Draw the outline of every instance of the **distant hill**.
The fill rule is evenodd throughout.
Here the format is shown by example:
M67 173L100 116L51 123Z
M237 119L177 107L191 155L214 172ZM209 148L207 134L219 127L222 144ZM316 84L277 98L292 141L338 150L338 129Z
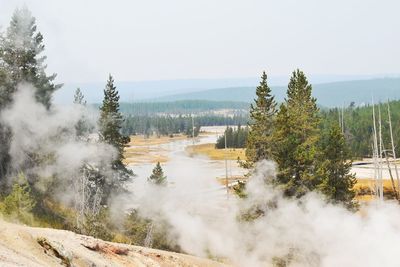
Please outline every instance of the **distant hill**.
M188 79L166 80L140 81L119 81L118 77L114 77L122 102L130 102L147 101L151 99L168 97L172 95L178 95L202 91L217 88L233 88L233 87L253 89L259 83L259 77L239 78L213 79ZM55 103L62 104L70 104L73 100L74 93L77 87L80 87L88 103L101 103L103 96L103 91L106 80L94 82L66 82L63 87L55 92L54 97ZM319 84L331 82L344 81L361 80L381 78L383 76L369 75L308 75L310 82L314 84ZM275 85L278 88L286 85L289 79L289 74L282 76L269 76L268 80L271 85ZM245 101L240 94L238 97L229 99L235 101ZM393 74L388 77L400 77ZM253 97L248 97L246 101L250 101ZM284 94L285 89L282 89L282 99ZM207 100L218 100L208 98ZM229 100L222 98L220 100ZM179 100L174 98L173 100Z
M313 94L317 99L319 105L329 107L340 106L344 104L347 105L353 101L358 105L370 103L373 95L376 102L381 101L385 101L388 99L400 99L400 78L381 78L379 79L357 80L317 84L313 85ZM176 94L153 99L153 101L162 101L195 100L231 101L251 102L255 96L255 87L229 87L223 88L204 90L181 94ZM279 102L284 100L286 92L286 86L272 86L271 89Z

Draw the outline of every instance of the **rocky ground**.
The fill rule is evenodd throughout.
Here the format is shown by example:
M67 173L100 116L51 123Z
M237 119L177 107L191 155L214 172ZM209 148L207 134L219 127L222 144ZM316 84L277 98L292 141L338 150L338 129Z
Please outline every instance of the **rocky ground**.
M227 266L217 262L188 255L169 252L118 243L107 242L87 236L79 235L69 231L51 229L47 228L38 228L9 223L0 220L0 266L27 266L31 267L54 266L157 266L204 266L208 267Z

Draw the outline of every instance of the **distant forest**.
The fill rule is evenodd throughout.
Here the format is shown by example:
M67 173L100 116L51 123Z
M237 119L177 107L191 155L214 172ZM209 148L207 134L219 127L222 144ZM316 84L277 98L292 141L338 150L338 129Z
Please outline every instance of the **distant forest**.
M126 135L144 134L145 135L168 135L180 133L192 135L192 125L191 114L194 114L194 124L197 130L202 126L247 125L249 120L248 116L249 104L245 102L219 101L193 100L184 100L171 102L121 103L121 112L124 114L125 120L122 127L122 133ZM326 131L330 122L339 120L339 112L343 112L344 129L345 137L354 158L371 157L371 150L373 128L372 113L372 105L357 107L354 102L343 109L333 108L329 109L321 108L320 111L321 121L320 130ZM394 141L395 144L400 144L400 101L390 101L390 106L392 118ZM380 104L382 123L382 128L383 144L386 149L391 148L387 109L387 103ZM375 105L377 121L378 120L379 110L379 105ZM396 153L400 155L400 149L396 146ZM217 113L224 110L228 113Z
M320 131L328 131L329 127L333 121L339 121L339 113L343 115L344 136L352 154L353 158L373 157L372 156L373 116L372 105L357 107L353 103L344 108L320 109L321 120ZM375 104L376 126L378 132L379 124L379 111L381 114L383 147L391 150L391 140L389 128L388 107L387 103ZM400 156L400 100L389 102L393 132L394 143L396 147L396 154ZM244 147L244 144L247 140L247 130L242 128L243 133L240 136L242 141L235 145L234 140L238 140L238 132L230 128L227 137L228 147ZM217 142L217 148L224 148L224 134ZM239 123L228 124L230 125L247 125L248 121L244 120Z
M345 137L354 158L370 157L372 156L373 128L373 112L372 105L361 107L355 107L353 104L343 110L344 131ZM378 132L379 124L379 109L381 114L382 128L382 133L383 145L385 149L391 149L391 141L389 128L388 109L387 103L375 104L376 126ZM389 102L393 132L394 142L396 146L396 154L400 154L400 100ZM322 121L321 128L323 131L327 129L330 122L339 120L339 115L342 111L336 108L336 109L325 110L321 111Z
M237 125L239 124L246 125L248 120L248 115L237 115L229 117L228 116L212 115L193 116L193 125L192 122L192 116L188 115L170 116L172 115L158 116L137 116L127 115L122 126L122 133L125 135L139 135L141 134L146 136L155 135L161 136L162 135L169 135L181 133L190 136L192 135L192 125L195 127L195 134L196 136L201 126L212 126Z
M161 102L144 102L122 103L120 105L120 111L125 114L132 115L142 115L165 114L182 114L182 115L194 113L211 113L212 111L223 110L235 110L235 114L240 114L247 113L249 107L249 103L245 102L223 101L194 100L181 100L183 101Z
M240 123L237 128L238 129L233 129L233 127L227 127L223 135L218 138L215 146L217 149L221 149L225 148L225 143L227 148L245 148L248 136L249 130L248 126L244 127L242 127Z

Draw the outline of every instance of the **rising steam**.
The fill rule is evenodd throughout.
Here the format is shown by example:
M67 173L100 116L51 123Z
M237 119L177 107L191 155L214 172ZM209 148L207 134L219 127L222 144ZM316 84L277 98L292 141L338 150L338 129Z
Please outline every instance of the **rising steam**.
M208 194L198 198L199 189L196 184L192 186L188 182L183 185L178 181L168 188L155 188L151 185L136 201L141 213L148 218L166 220L171 226L171 234L185 252L205 257L210 256L228 259L229 262L239 266L268 266L284 262L288 266L396 266L396 260L388 255L395 255L400 241L400 211L398 205L387 203L374 203L363 208L361 212L353 213L338 205L327 204L320 195L311 193L299 200L285 198L281 191L269 185L265 181L275 178L275 163L264 161L259 163L247 186L248 199L238 200L232 196L228 201L219 195ZM256 210L263 215L252 221L248 221L240 219L242 213ZM191 173L187 168L181 168L181 172Z
M79 175L80 169L84 164L89 163L94 165L98 165L110 162L116 157L116 150L111 146L103 143L78 138L75 127L80 119L86 118L86 122L96 128L96 121L97 115L89 109L81 105L59 106L54 107L49 111L41 104L36 102L34 95L34 88L27 84L19 86L17 91L14 95L12 105L1 113L0 120L12 130L10 153L12 165L14 172L24 170L27 174L28 179L34 176L39 180L35 181L35 186L39 189L45 190L46 185L51 183L52 177L57 177L64 181L63 186L68 185ZM61 199L68 199L72 197L73 193L65 188L60 188L60 194L55 196ZM30 165L29 162L33 156L43 157L42 164L38 165ZM49 156L52 160L47 160Z

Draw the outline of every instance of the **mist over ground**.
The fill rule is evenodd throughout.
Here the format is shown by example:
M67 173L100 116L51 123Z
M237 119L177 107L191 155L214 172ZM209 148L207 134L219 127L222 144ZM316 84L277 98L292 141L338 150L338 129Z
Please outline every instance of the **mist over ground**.
M173 184L166 188L155 187L146 183L140 186L141 177L137 178L139 185L133 186L132 202L138 207L141 215L156 221L167 221L170 226L170 238L181 246L185 252L204 257L210 256L225 259L237 266L269 266L278 263L281 258L290 266L393 266L393 262L389 255L397 252L397 245L400 240L399 226L400 212L397 203L372 203L362 208L360 212L354 213L339 205L327 204L322 196L315 193L310 193L300 199L286 199L280 190L266 184L265 180L275 179L275 163L265 161L258 164L247 185L248 199L237 199L232 194L228 200L219 194L204 194L213 183L216 189L219 185L204 169L204 173L192 173L191 165L177 166L180 174L172 176ZM251 222L239 218L247 213L264 214ZM193 180L188 177L202 178Z

